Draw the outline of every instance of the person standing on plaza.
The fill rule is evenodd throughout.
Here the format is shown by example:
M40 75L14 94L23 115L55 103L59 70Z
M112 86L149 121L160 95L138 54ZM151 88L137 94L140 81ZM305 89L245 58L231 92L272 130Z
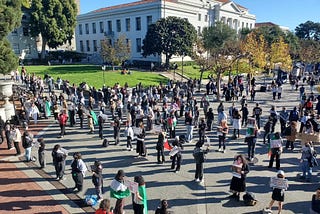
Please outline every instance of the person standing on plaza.
M84 109L82 108L84 108L82 104L80 103L79 103L77 112L80 122L80 126L81 130L83 127L84 113Z
M89 105L88 111L89 111L87 115L88 119L88 126L90 129L89 134L92 134L94 131L94 126L98 124L98 122L97 117L95 113Z
M212 124L214 119L214 115L213 110L212 108L209 108L209 112L208 110L206 117L207 125L207 131L211 131L212 129Z
M118 145L120 142L120 134L121 124L119 118L120 117L116 117L114 120L113 124L114 134L115 145Z
M253 126L247 128L247 131L245 141L247 142L248 146L248 160L252 162L254 160L255 154L255 148L257 140L258 130L258 128L255 122L253 125Z
M294 143L296 139L297 131L297 122L293 121L291 121L289 126L285 129L284 134L287 140L286 145L286 149L290 148L289 147L290 145L292 152L294 149Z
M67 123L68 117L67 113L66 115L66 110L62 110L58 117L60 128L61 132L60 130L60 137L64 137L65 133L66 135L65 128Z
M134 132L130 121L125 122L127 123L126 125L125 134L127 138L127 149L128 151L132 151L133 150L132 141L134 138Z
M272 89L273 99L275 102L277 91L277 86L274 82L272 85Z
M277 92L278 98L278 100L280 100L282 95L282 91L283 89L281 84L278 84Z
M192 112L190 109L187 113L186 111L185 119L185 123L187 130L186 139L188 143L192 141L193 137L193 119Z
M240 193L246 191L246 176L249 172L249 165L248 165L246 160L243 155L237 155L233 163L232 168L233 175L230 186L230 191L234 193L229 197L234 198L238 201L240 200Z
M153 128L154 112L152 108L153 107L148 107L147 121L147 125L146 129L147 131L151 131Z
M110 185L110 197L116 199L116 202L114 210L114 214L124 214L124 210L123 210L125 203L125 198L130 196L131 195L130 191L126 185L124 183L125 176L125 172L122 170L118 170L118 171L115 177L112 181Z
M207 150L203 150L201 147L203 146L203 142L199 141L198 141L195 146L193 153L193 156L195 160L196 166L195 177L195 181L198 182L203 183L203 164L205 160L205 155L208 151L208 148Z
M34 124L37 124L38 122L39 110L37 106L36 107L35 103L32 103L30 114L34 121Z
M262 114L262 109L257 102L256 105L253 109L253 116L256 120L256 122L258 129L260 129L261 121L260 123L260 118Z
M320 212L320 187L318 187L316 191L316 194L313 194L312 197L311 205L310 210L310 214L319 214Z
M73 154L73 157L74 159L71 164L71 171L72 177L75 183L75 188L74 186L73 190L78 190L76 191L81 192L83 188L83 182L85 174L86 170L87 172L87 167L83 160L82 161L82 157L81 153L77 152Z
M278 214L281 214L283 208L283 204L285 196L285 190L287 190L288 186L287 181L285 178L284 171L280 170L277 172L277 176L276 179L278 179L277 185L270 185L273 189L272 195L272 199L269 204L269 206L264 210L270 212L273 205L276 200L278 203ZM282 185L280 186L276 186L280 184Z
M101 200L101 201L99 205L99 210L98 208L95 212L95 214L115 214L111 211L110 210L110 206L111 208L110 201L109 199L105 199Z
M22 137L21 133L19 129L16 125L13 125L12 130L12 139L14 146L16 150L16 156L17 156L21 154L20 143L22 141Z
M225 143L226 139L226 135L228 134L229 128L227 124L227 120L222 120L220 124L220 127L218 127L218 131L219 145L218 151L221 152L225 153L226 149Z
M95 188L96 194L98 198L98 202L99 201L103 199L103 183L102 168L103 170L102 163L99 161L97 159L94 163L93 167L91 168L92 174L92 182Z
M148 214L147 197L146 191L146 187L144 179L142 176L135 176L134 178L134 182L138 183L138 190L133 196L133 206L134 214Z
M280 128L281 132L279 132L283 135L286 128L286 124L287 124L289 118L289 114L286 110L286 107L284 107L283 106L282 111L281 110L279 115L280 121Z
M206 123L204 118L202 118L199 125L198 131L199 137L199 142L200 140L203 144L205 140L206 130Z
M272 123L271 130L272 133L275 132L275 127L278 120L278 114L275 109L275 106L271 106L270 113L270 117L268 117L272 119Z
M142 156L145 157L146 157L147 154L145 144L145 136L146 134L143 122L140 122L138 130L139 130L137 134L137 138L136 153L138 153L138 157Z
M299 118L299 113L296 106L295 108L294 106L293 110L290 111L289 116L289 120L290 122L295 121L293 122L298 122Z
M170 158L172 161L171 165L171 169L175 169L175 173L178 173L180 171L182 158L182 154L181 152L183 149L182 143L180 141L178 136L177 136L172 144L173 148L169 154L170 154Z
M224 110L224 108L222 108L218 110L218 117L217 124L220 124L222 120L226 120L227 122L227 115Z
M38 160L40 165L40 169L41 169L45 168L46 164L45 155L45 143L43 138L38 138L37 141L39 145L38 150Z
M65 179L64 174L65 166L65 162L67 155L67 150L63 149L59 144L56 144L54 147L52 152L53 164L55 168L56 178L56 180L63 180Z
M164 132L160 132L158 136L158 139L156 147L157 153L157 158L158 164L163 164L165 162L164 149L164 144L166 140L165 135L167 134ZM161 155L161 159L160 161L160 157Z
M304 147L302 147L302 151L300 161L301 168L302 170L302 174L300 177L300 179L305 180L308 182L310 182L312 178L312 167L314 167L314 165L312 165L312 158L315 153L315 151L314 149L311 141L307 142L306 142Z
M0 146L4 141L4 133L3 135L5 128L5 123L1 116L0 117Z
M240 137L241 121L241 116L238 109L235 108L234 112L233 113L233 120L232 118L233 124L233 138L236 139Z
M280 156L283 150L283 141L281 137L279 132L276 132L272 137L270 140L270 145L271 153L270 157L269 164L268 168L272 168L273 166L274 158L276 158L276 169L279 170L280 168Z
M9 120L7 120L5 124L5 133L7 144L7 146L8 150L14 149L12 145L12 128Z
M242 127L246 127L247 126L249 111L247 105L247 103L245 103L240 110L242 113L242 119L241 123Z
M29 132L26 130L25 130L21 138L22 142L22 145L25 150L25 158L27 162L29 162L33 160L32 156L31 155L32 148L33 144L33 135Z

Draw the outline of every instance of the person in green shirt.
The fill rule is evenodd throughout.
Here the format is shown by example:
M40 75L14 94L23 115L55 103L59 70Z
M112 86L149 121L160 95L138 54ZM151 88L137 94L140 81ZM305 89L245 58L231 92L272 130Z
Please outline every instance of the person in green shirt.
M133 206L134 214L146 214L148 213L147 200L146 187L144 179L142 176L135 176L134 178L134 182L138 183L138 191L134 194L133 199Z

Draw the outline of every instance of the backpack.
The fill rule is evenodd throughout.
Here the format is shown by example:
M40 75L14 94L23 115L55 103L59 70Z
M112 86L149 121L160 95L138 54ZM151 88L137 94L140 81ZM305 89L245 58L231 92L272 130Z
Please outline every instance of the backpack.
M252 206L256 205L257 201L254 194L251 192L245 192L247 193L243 195L243 200L245 205L248 206Z
M102 147L108 147L109 143L107 138L104 138L102 143Z
M98 203L98 199L96 195L86 195L84 201L85 205L90 206L94 206Z
M22 145L24 149L31 147L32 143L32 140L30 136L29 135L25 135L25 133L22 138Z

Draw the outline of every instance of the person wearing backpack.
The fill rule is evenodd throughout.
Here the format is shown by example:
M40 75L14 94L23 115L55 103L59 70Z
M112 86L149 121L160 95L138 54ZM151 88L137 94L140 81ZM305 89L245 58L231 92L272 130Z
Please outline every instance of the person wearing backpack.
M26 162L32 161L31 153L32 149L33 137L33 135L26 130L25 131L22 137L22 145L25 150L25 156Z
M71 171L72 177L75 183L75 187L72 189L75 190L77 189L78 192L81 192L83 188L83 181L85 174L85 173L87 170L87 169L86 165L82 159L81 153L77 152L73 154L73 157L74 159L71 164Z

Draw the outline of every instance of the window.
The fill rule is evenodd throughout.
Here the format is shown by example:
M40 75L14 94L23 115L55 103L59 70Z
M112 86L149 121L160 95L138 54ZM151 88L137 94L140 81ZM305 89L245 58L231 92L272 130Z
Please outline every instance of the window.
M93 40L93 51L96 52L97 52L97 40Z
M126 30L127 32L130 31L130 18L126 18L125 23L126 21Z
M250 29L252 29L252 23L250 23Z
M207 22L208 20L208 15L205 15L205 20L203 21Z
M24 27L23 28L23 36L29 36L29 32L28 28Z
M107 25L108 29L108 32L112 32L112 21L108 21L108 27Z
M201 14L198 14L198 21L201 21Z
M201 27L199 25L197 28L197 34L200 35L201 35Z
M80 44L80 52L84 52L84 50L83 41L81 39Z
M82 35L83 33L82 28L82 24L79 24L78 28L79 26L79 35Z
M141 52L141 38L136 38L136 52L139 53Z
M152 16L147 16L147 29L151 23L152 25Z
M128 48L130 45L130 40L128 39L126 39L126 44Z
M92 23L92 33L95 34L96 34L96 23Z
M90 41L88 40L86 40L87 52L90 52Z
M141 29L141 17L136 17L136 31L140 31Z
M104 23L103 22L99 22L100 33L104 33Z
M85 24L85 28L86 34L89 34L89 24Z
M116 20L117 32L121 32L121 20Z

